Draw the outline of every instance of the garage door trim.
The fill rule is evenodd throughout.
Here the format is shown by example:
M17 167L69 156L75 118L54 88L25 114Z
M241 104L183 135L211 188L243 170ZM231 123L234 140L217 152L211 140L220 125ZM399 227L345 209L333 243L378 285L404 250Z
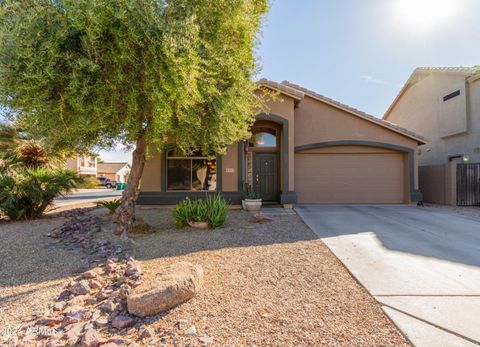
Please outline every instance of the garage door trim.
M350 145L355 145L372 147L383 148L397 151L407 153L408 157L409 169L409 185L410 197L412 201L422 201L422 195L420 191L414 188L414 153L413 149L389 143L385 143L372 141L356 140L341 140L339 141L330 141L307 144L295 146L295 153L311 149L321 148L328 147Z

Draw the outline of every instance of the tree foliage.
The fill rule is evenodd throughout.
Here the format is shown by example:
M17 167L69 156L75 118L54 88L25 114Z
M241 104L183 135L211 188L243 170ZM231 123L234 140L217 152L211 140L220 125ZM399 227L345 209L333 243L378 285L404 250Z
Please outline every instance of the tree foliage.
M173 142L185 152L201 149L205 153L223 153L227 145L248 136L248 128L252 120L252 110L259 102L253 92L255 87L251 79L256 70L254 55L255 38L267 6L267 0L100 0L96 1L60 0L7 1L1 3L0 19L0 103L12 110L21 126L45 139L48 146L72 150L86 150L94 146L111 147L116 140L133 144L143 132L148 142L160 148L167 142Z
M5 0L0 3L0 103L10 110L18 124L42 139L47 147L67 151L86 151L94 146L106 148L113 147L117 140L127 144L135 143L131 170L122 203L116 214L119 233L127 234L128 227L133 223L135 202L148 148L163 149L166 144L174 144L186 154L199 150L206 155L223 154L229 144L248 138L250 126L254 119L251 111L262 106L262 101L254 92L256 86L251 79L256 71L254 52L257 34L269 0Z

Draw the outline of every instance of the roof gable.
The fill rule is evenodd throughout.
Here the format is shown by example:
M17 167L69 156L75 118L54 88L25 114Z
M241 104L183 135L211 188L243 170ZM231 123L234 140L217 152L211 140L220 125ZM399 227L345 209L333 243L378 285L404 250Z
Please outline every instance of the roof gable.
M419 143L426 143L427 139L426 138L407 129L401 127L395 124L368 114L355 108L349 106L305 88L287 81L283 81L281 84L288 87L298 90L302 92L306 95L331 106L363 119L400 134L407 137L415 140Z
M98 163L97 168L97 172L102 173L116 173L120 170L124 168L125 166L129 166L129 164L125 162L106 162L102 163Z
M466 79L470 79L471 78L476 79L476 76L480 76L479 69L474 67L417 67L412 73L408 79L383 116L383 120L386 120L392 111L395 106L411 86L417 83L428 76L433 73L444 73L457 74L461 76Z

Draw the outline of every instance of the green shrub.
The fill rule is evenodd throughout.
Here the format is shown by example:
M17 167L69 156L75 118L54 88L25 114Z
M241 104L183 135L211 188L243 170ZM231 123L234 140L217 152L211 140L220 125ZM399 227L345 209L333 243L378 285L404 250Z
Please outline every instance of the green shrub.
M228 205L224 198L219 194L213 196L211 195L207 197L205 201L206 209L206 214L207 212L206 218L211 228L218 228L223 226L227 218L228 210Z
M121 199L113 199L115 200L106 201L108 200L95 202L97 206L102 206L108 209L110 213L110 214L114 214L116 210L121 204L122 203Z
M186 225L190 222L207 222L210 228L218 228L223 226L228 214L228 205L224 198L218 194L214 196L209 196L205 199L200 199L192 200L188 198L178 203L172 211L173 216L177 227L182 227Z
M24 168L20 170L5 170L0 173L0 213L5 215L11 220L27 220L40 217L51 204L56 197L61 195L76 187L80 179L74 171L63 169L33 168Z
M82 181L78 184L77 188L89 189L98 188L100 185L99 181L95 178L88 177L86 178L82 178Z

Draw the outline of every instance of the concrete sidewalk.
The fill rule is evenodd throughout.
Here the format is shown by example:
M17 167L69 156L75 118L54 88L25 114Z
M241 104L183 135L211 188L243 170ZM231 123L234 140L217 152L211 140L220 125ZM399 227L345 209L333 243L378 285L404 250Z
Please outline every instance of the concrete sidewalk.
M298 205L296 211L327 245L357 279L379 302L387 314L416 346L471 346L480 345L480 220L437 209L402 205L354 205L348 206Z

